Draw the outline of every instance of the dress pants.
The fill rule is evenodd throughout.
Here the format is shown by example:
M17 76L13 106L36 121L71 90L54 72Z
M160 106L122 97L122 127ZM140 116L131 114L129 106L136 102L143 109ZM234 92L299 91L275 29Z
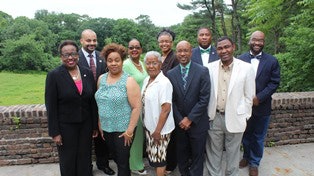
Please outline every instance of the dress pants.
M107 146L112 153L113 155L113 159L117 165L118 171L118 176L130 176L131 174L130 170L129 163L130 150L131 146L124 145L124 137L118 137L124 132L108 132L104 131L104 134L105 142Z
M246 130L244 133L242 141L244 150L243 157L245 159L248 161L250 166L254 167L258 167L262 158L264 149L264 142L269 124L270 120L270 116L252 116L248 121Z
M177 165L176 147L176 131L174 131L176 130L172 131L169 144L168 143L167 151L166 160L167 164L166 169L167 171L171 171L175 170L175 169Z
M94 137L94 147L96 158L96 164L98 169L104 169L105 167L109 167L109 150L107 146L101 136L102 135L98 135L95 139Z
M208 138L206 146L206 150L205 165L206 169L203 169L208 172L203 174L205 175L216 176L220 176L224 175L229 176L239 176L239 168L240 146L243 133L231 133L227 131L225 123L225 116L221 114L217 113L213 121L210 122L210 130L208 130ZM225 174L223 174L222 161L224 144L226 151L226 167Z
M176 147L177 149L177 157L178 167L180 172L182 176L202 176L203 174L203 168L206 139L207 131L195 134L188 130L187 131L182 129L178 127L176 127L176 131L177 143Z
M58 147L59 161L61 176L91 176L92 172L90 165L91 163L91 157L92 135L92 122L88 119L83 122L79 123L60 123L59 128L60 126L60 131L63 145L59 146Z

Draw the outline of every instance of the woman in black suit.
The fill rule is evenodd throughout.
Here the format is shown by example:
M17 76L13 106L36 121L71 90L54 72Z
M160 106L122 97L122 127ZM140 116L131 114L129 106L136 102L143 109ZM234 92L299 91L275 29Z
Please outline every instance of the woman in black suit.
M97 111L97 107L94 96L96 89L94 82L93 74L89 69L78 65L78 46L74 41L66 40L60 44L59 49L62 65L49 72L46 79L45 98L45 103L47 111L48 121L48 128L49 134L57 145L59 157L61 176L92 176L92 171L90 166L91 160L91 151L92 137L97 136L98 120Z

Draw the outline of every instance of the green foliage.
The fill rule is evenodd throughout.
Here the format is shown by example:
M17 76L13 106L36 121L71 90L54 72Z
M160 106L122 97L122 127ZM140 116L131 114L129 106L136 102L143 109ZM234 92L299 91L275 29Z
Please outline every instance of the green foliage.
M0 78L1 82L0 87L0 106L5 106L21 104L43 104L44 102L44 90L46 73L36 72L33 71L28 73L23 73L17 74L19 73L5 72L0 72Z
M21 118L19 117L14 116L13 118L12 116L12 121L15 126L15 128L11 128L11 130L19 129L21 124Z
M264 51L272 54L276 54L281 66L281 82L279 91L301 91L314 90L312 71L314 59L313 46L314 0L299 0L295 1L285 0L244 0L230 1L234 4L227 6L223 0L196 0L186 4L177 4L178 8L192 12L190 15L186 16L183 22L168 27L176 33L176 38L174 42L174 50L178 41L185 40L189 41L193 47L198 46L197 39L197 29L202 26L213 28L213 44L221 36L226 34L236 42L238 50L234 54L238 55L248 51L248 40L251 33L256 30L262 30L266 35L266 43ZM127 46L130 39L136 38L141 42L144 52L151 50L159 50L156 36L162 27L158 27L153 24L148 15L139 15L134 21L126 18L117 20L105 18L92 18L86 15L56 13L45 10L38 10L35 14L35 18L31 19L24 17L18 17L14 19L9 15L0 11L0 70L8 70L18 72L29 70L48 71L56 67L60 62L58 51L58 46L61 41L66 39L70 39L75 41L79 44L80 35L83 30L89 28L96 32L98 39L98 45L97 50L101 50L106 44L114 42Z
M0 58L0 67L1 69L10 70L19 70L17 71L26 70L38 70L38 71L42 70L42 63L46 60L48 56L44 51L44 45L42 45L38 42L35 41L35 36L33 35L25 35L20 38L16 40L12 39L5 40L3 44L3 48L0 49L2 54Z

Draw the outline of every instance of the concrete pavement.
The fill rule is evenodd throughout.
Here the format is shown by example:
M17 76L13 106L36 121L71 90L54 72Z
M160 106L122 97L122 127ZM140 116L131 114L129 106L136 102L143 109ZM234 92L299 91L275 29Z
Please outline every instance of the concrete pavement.
M305 144L289 145L275 147L265 148L264 156L261 163L259 170L260 176L314 176L314 143L309 143ZM0 167L0 176L60 176L58 164L44 164L24 165L10 166ZM154 170L148 166L146 159L145 160L146 168L150 176L154 176ZM240 169L240 176L248 176L248 168ZM104 176L105 174L94 167L94 176ZM116 171L116 165L112 160L109 165ZM175 176L179 176L178 168L170 175Z

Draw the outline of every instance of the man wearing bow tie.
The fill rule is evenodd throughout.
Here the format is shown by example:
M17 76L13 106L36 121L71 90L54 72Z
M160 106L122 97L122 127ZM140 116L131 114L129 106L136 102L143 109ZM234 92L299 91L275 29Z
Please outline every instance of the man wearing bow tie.
M96 50L97 44L97 36L95 32L90 29L86 29L82 32L80 42L82 46L78 53L79 53L79 65L84 66L91 69L93 73L95 81L95 84L97 84L98 77L102 74L106 72L106 65L104 59L101 58L100 55L99 51ZM108 155L109 152L107 147L102 139L100 135L97 136L99 137L94 138L94 142L96 159L96 164L98 169L103 171L105 174L110 175L114 175L115 173L109 166Z
M192 53L192 61L204 66L208 66L206 65L211 62L219 59L215 47L211 45L212 39L212 34L210 29L206 27L200 27L197 33L197 39L199 46L195 48L193 48Z
M272 100L271 95L275 92L279 85L280 79L280 68L277 59L273 56L262 51L264 46L265 36L263 32L259 31L252 32L252 34L249 41L250 51L240 56L239 55L239 59L252 64L255 71L256 93L255 97L253 98L253 102L252 117L248 120L246 130L243 136L242 142L244 150L243 159L239 162L239 167L242 168L249 166L249 176L258 176L258 167L260 163L261 159L263 155L264 143L270 119L271 111L271 102Z

